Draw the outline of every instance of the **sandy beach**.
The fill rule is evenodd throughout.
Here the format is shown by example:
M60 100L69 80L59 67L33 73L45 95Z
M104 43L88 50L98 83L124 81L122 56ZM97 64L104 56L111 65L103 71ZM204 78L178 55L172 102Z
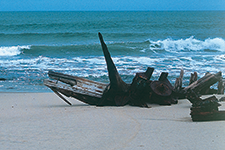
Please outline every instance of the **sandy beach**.
M192 122L190 114L191 103L186 100L180 100L177 105L167 106L151 105L153 108L143 108L127 106L123 107L98 107L87 105L73 99L68 99L74 105L70 106L65 103L53 93L0 93L0 99L1 103L0 108L0 149L4 150L7 149L11 150L20 149L95 149L102 150L123 149L127 150L134 149L167 149L176 150L185 149L214 149L216 150L225 148L225 121L203 122ZM221 102L220 110L225 110L225 102Z

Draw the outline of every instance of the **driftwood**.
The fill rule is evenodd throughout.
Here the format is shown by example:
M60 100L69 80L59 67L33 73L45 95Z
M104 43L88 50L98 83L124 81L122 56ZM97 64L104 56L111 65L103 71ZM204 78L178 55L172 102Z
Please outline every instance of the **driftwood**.
M90 105L103 106L123 106L128 104L133 106L148 107L148 103L153 103L163 105L167 105L176 104L179 98L187 98L192 104L191 113L192 121L222 120L220 119L225 120L225 113L221 111L218 111L219 104L217 98L214 96L206 99L202 99L201 96L205 94L211 94L213 93L224 94L224 88L225 82L222 78L222 73L220 72L213 74L208 73L203 77L197 80L198 76L196 71L192 74L189 82L189 86L185 87L182 87L184 72L185 71L181 70L180 75L176 80L174 87L167 78L169 73L165 72L162 72L158 80L154 81L150 80L153 74L154 68L148 67L146 72L137 73L133 80L131 84L127 84L122 80L112 59L108 50L107 46L104 41L102 36L99 32L99 37L105 59L107 67L108 73L110 83L108 84L92 81L87 79L55 72L50 70L48 73L49 77L54 80L45 79L44 84L54 91L60 98L70 105L73 105L63 96L71 97L75 98L81 101ZM218 90L210 89L211 86L218 82Z

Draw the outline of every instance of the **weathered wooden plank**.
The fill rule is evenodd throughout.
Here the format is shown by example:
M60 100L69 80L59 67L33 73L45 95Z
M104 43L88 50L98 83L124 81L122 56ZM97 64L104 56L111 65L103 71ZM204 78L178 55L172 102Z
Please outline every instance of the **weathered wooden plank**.
M225 84L222 80L222 77L218 83L218 89L217 94L224 94L224 88Z
M169 89L173 91L174 89L174 88L168 79L169 78L167 78L169 73L167 72L162 72L158 80L158 81L162 82L166 84L166 87L167 85Z
M158 80L161 81L162 81L166 80L168 76L168 72L162 72Z
M59 81L54 81L46 79L45 81L44 79L44 85L45 85L54 91L55 91L59 92L68 97L72 97L77 99L83 102L91 105L95 105L98 104L98 103L102 97L103 93L103 91L101 91L98 89L91 89L89 90L85 88L86 89L82 89L81 87L72 86L58 82Z
M209 112L202 112L198 114L194 115L191 115L192 119L192 121L196 122L199 121L197 122L202 121L216 121L225 120L225 111L213 111Z
M222 75L221 72L219 72L215 74L210 74L210 73L206 75L198 80L194 82L190 85L186 87L183 89L185 94L186 93L187 93L188 90L190 90L194 92L199 93L204 90L211 86L212 85L219 81Z
M177 92L181 91L182 89L182 85L184 72L183 69L180 71L180 74L178 78L176 78L176 81L174 85L174 91Z
M149 67L148 67L146 71L147 72L144 72L136 73L136 77L135 75L134 80L137 76L141 76L140 77L145 79L146 80L150 80L151 77L153 73L154 69L155 68Z
M102 98L101 97L103 93L103 90L101 89L96 89L90 88L90 90L86 88L78 87L74 86L70 86L66 84L61 83L57 81L54 81L46 79L45 81L44 79L44 84L49 87L54 88L60 89L64 89L70 92L73 92L79 94L79 93L83 95L86 95L98 98Z
M92 84L94 85L103 86L104 88L109 84L101 83L103 82L98 82L94 81L79 77L65 74L56 72L50 70L48 73L49 77L52 79L58 80L67 84L71 85L71 86L79 84L79 82L84 83Z
M196 71L195 73L194 71L193 75L191 72L191 76L189 81L189 85L190 85L194 82L197 81L198 76Z
M72 105L69 101L64 98L58 91L53 88L51 88L52 91L62 99L67 103L67 104Z
M218 103L218 99L214 96L212 96L200 101L198 102L200 103L196 103L192 105L191 112L190 114L193 121L210 121L225 120L225 111L220 111L219 112L218 107L222 105Z
M97 82L83 78L78 77L64 74L51 71L49 71L49 77L58 81L60 81L64 83L68 84L74 88L78 90L82 90L87 91L93 93L103 94L103 92L107 86L107 84L99 82Z

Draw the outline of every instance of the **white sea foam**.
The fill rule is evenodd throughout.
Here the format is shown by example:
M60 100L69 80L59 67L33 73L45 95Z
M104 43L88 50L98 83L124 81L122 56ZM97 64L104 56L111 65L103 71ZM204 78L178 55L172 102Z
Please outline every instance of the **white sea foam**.
M44 57L40 56L32 59L24 59L4 60L0 60L0 64L5 67L6 67L8 71L12 70L41 70L45 72L49 70L65 71L77 76L87 77L89 76L100 77L108 74L106 64L104 59L102 56L94 58L89 57L85 59L78 57L72 59L60 58L56 58ZM171 74L176 74L182 68L191 71L201 68L204 71L208 69L204 62L199 62L194 60L184 59L180 59L175 56L173 57L155 58L155 59L147 57L138 57L128 56L124 57L112 57L118 70L121 75L135 75L135 73L145 71L147 67L152 67L157 68L153 73L158 74L163 71L167 71ZM171 60L173 59L177 61L176 62ZM180 61L183 63L176 63Z
M202 40L195 39L194 36L190 36L192 37L186 39L182 39L174 40L170 38L168 38L164 40L153 41L149 40L151 44L150 45L150 49L153 50L165 50L170 52L174 52L187 51L191 51L206 50L210 50L225 51L225 40L221 38L212 38L214 39L209 38L202 41Z
M7 46L4 46L0 47L0 56L12 56L19 55L20 54L22 49L30 49L30 46L13 46L5 47Z
M158 49L164 49L171 52L179 52L175 54L161 53L150 55L142 56L144 55L126 56L116 56L112 58L118 70L121 75L134 75L138 72L142 72L146 71L147 67L155 67L154 76L158 77L161 72L169 72L171 76L179 76L180 69L184 69L186 73L185 76L189 76L193 71L197 71L198 73L203 74L208 71L212 71L214 73L220 71L225 72L223 65L225 60L225 56L223 53L225 45L224 40L220 38L208 39L202 41L194 39L194 36L184 40L176 40L166 39L162 41L152 42L150 43L155 46L154 51L158 52ZM28 73L32 74L32 71L42 73L46 75L48 70L53 70L70 74L83 77L90 77L88 76L98 77L107 76L108 73L104 56L88 56L84 56L70 57L63 58L51 57L39 56L35 57L25 57L6 59L0 59L0 67L7 68L6 70L10 72L24 72L27 76L27 72ZM8 47L14 49L11 51L7 51L9 54L0 55L1 56L8 56L17 55L22 53L22 49L30 49L30 46L17 46L12 47ZM2 47L1 46L0 52L6 51L7 47ZM182 53L182 51L187 52L191 50L196 52L190 54L186 53ZM219 51L200 51L203 50L213 50L217 49ZM19 53L12 53L17 52Z
M218 55L213 58L216 60L221 61L225 61L225 54L221 54L223 55Z
M91 64L105 64L105 60L103 56L99 57L95 57L85 58L75 57L74 60L80 62L80 63L85 62L89 62Z

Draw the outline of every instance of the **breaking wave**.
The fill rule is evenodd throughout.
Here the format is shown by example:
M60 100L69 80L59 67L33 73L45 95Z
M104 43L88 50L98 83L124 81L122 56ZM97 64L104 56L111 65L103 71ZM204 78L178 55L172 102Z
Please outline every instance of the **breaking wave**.
M13 46L5 47L7 46L3 46L1 47L0 48L0 56L12 56L19 55L22 51L20 50L25 49L30 49L30 46Z
M184 39L180 39L176 40L169 38L162 40L154 41L150 40L143 42L115 42L105 41L110 48L111 53L118 55L138 55L144 52L150 51L156 52L161 51L165 51L171 53L190 52L203 51L208 52L212 52L216 51L223 52L225 51L225 40L219 37L215 38L208 38L204 40L199 40L194 38L194 36ZM98 55L102 55L101 46L100 48L100 43L93 42L95 43L89 44L91 43L83 44L59 45L56 44L52 45L41 45L9 46L0 46L0 56L15 56L21 54L30 54L36 56L40 56L48 54L48 56L60 54L58 55L68 57L65 55L82 56L87 56L91 55L94 56Z
M174 40L170 38L168 38L164 40L153 41L149 40L150 44L150 49L153 50L165 50L169 52L173 52L192 51L206 50L219 51L225 51L225 40L221 38L212 38L214 39L209 38L204 40L199 40L194 38L194 36L192 36L186 39L182 39Z

